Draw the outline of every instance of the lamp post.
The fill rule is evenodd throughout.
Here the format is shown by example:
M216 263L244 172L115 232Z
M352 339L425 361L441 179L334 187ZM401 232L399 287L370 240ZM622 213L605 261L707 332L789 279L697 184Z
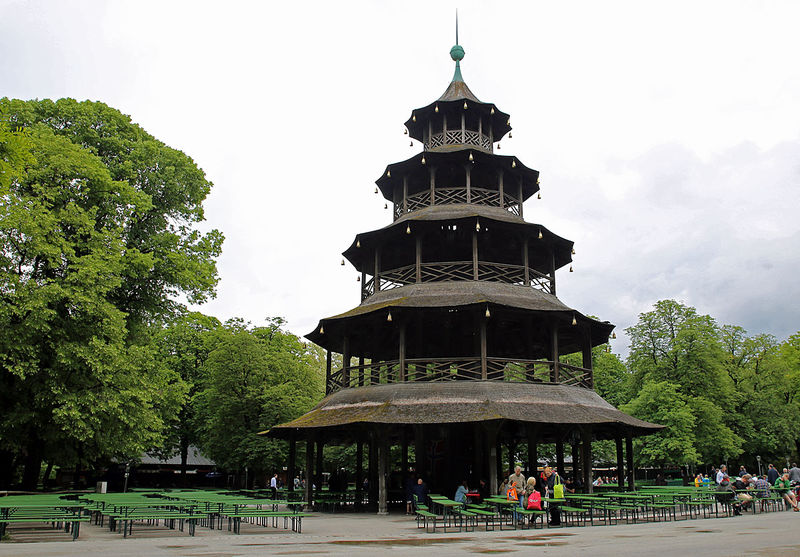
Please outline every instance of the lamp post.
M756 458L758 463L759 476L763 475L762 474L761 460L761 456L757 454Z
M123 493L125 493L127 490L128 481L130 473L130 462L126 462L125 466L124 479Z

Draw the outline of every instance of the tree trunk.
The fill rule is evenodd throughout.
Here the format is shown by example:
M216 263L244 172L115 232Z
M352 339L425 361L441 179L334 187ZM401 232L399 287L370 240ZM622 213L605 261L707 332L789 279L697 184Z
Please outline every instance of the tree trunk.
M41 447L39 441L34 436L31 440L27 448L27 454L24 460L24 469L22 481L22 488L25 490L36 490L41 470Z
M180 473L180 484L182 487L186 487L187 481L187 470L188 452L189 446L188 437L184 436L181 436L180 441L180 454L181 458Z
M43 476L42 483L44 488L47 489L49 482L49 478L53 468L53 462L48 462L47 465L45 472Z
M12 482L13 482L16 465L15 458L16 456L14 452L6 450L0 450L0 489L6 489L11 486Z

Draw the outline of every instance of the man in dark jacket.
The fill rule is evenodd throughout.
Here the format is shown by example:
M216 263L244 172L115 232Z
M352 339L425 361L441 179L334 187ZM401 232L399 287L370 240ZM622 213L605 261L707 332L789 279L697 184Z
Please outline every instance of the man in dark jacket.
M775 468L773 464L769 464L767 475L767 481L771 484L769 485L774 485L775 481L780 477L779 471Z

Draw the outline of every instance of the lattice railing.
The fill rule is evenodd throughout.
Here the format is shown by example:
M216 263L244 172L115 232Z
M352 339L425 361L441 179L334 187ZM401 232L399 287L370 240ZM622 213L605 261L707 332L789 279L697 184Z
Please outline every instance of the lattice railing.
M473 130L448 130L438 133L432 135L424 146L425 150L430 150L447 146L448 145L471 145L488 152L492 152L492 142L488 136Z
M500 207L500 191L472 186L468 197L466 187L436 187L434 195L434 205L464 204L468 203L487 206ZM427 189L408 196L406 201L408 213L431 206L431 191ZM519 199L503 191L503 208L515 215L519 216ZM396 203L393 212L395 221L405 214L402 203Z
M414 358L405 360L405 369L401 369L400 360L383 361L350 366L345 376L345 370L341 369L331 374L327 382L328 394L345 388L369 385L408 382L477 381L481 380L529 383L556 383L593 389L592 370L559 362L558 380L554 381L554 362L545 360L494 358L486 358L486 377L483 376L481 359L476 357L466 358Z
M472 261L456 261L454 262L444 262L422 263L420 267L420 278L422 283L431 282L458 281L476 280ZM521 285L525 284L524 266L509 264L478 261L478 280L496 282ZM387 290L416 283L416 265L407 265L393 269L381 271L379 290ZM529 267L528 276L531 286L546 293L551 293L551 286L550 277ZM374 293L374 278L369 278L364 284L362 301Z

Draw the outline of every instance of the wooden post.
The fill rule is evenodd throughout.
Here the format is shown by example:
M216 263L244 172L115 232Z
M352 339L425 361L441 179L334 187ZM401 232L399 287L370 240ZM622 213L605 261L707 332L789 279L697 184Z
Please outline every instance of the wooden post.
M387 483L389 456L388 454L389 450L388 440L385 435L379 435L378 448L378 515L388 515L387 498Z
M362 301L367 298L366 285L366 271L362 270L361 275L361 299Z
M498 188L500 200L499 205L501 208L505 208L504 193L504 172L502 168L498 172Z
M493 142L494 144L493 135L493 126L490 119L489 132L489 136L490 142L492 145L492 152L493 150Z
M465 115L462 111L461 118L461 143L464 144L465 142Z
M558 339L558 323L554 321L551 331L551 357L552 361L551 378L551 383L556 383L560 382L559 346Z
M361 356L358 359L358 364L359 368L358 373L358 385L359 387L364 386L364 358L365 357Z
M616 452L617 460L617 474L618 486L620 490L624 490L625 482L624 460L623 453L623 448L622 439L620 433L617 433L615 437Z
M488 379L487 360L487 328L486 319L482 315L480 318L480 335L481 379L486 380Z
M477 230L473 230L472 241L473 272L473 280L479 280L478 263L478 234ZM476 228L478 222L476 220Z
M351 366L350 357L350 347L349 336L346 335L343 340L343 352L342 356L343 360L342 377L342 388L350 388L350 364Z
M553 251L551 251L551 259L550 282L550 293L554 296L556 296L556 278L555 270L556 272L555 265L555 255Z
M515 454L516 450L517 444L513 439L508 442L508 468L513 474L516 464Z
M374 260L374 275L373 284L374 282L373 291L376 293L380 291L380 250L376 247L375 251Z
M489 436L488 434L486 440L488 447L488 480L490 492L493 495L497 495L499 487L498 482L498 467L497 463L498 459L497 452L497 444L495 428L493 425L489 425Z
M520 177L519 180L518 192L519 206L519 214L520 218L524 218L523 211L523 204L524 200L523 195L523 188L522 177Z
M406 357L406 326L405 321L400 323L399 332L399 345L398 349L399 371L398 381L403 383L406 379L405 369L406 367L405 363Z
M402 436L401 453L401 464L404 478L408 475L409 471L409 442L404 429Z
M626 446L627 468L628 489L631 491L635 491L635 475L634 460L632 440L632 436L629 432L626 436Z
M591 334L591 330L589 327L585 332L582 350L582 367L588 371L588 376L585 380L589 388L593 388L593 368L592 357Z
M378 497L378 460L377 439L374 434L370 434L368 457L368 476L369 480L368 489L368 495L369 507L372 512L377 511Z
M564 446L563 439L561 435L561 432L557 432L558 437L557 437L555 445L556 445L556 468L559 474L562 478L566 477L564 462Z
M403 212L404 214L408 212L408 179L407 175L403 175Z
M332 355L330 350L326 350L326 395L331 393L331 387L330 383L332 367Z
M466 191L467 203L471 203L471 175L472 165L468 163L465 167Z
M524 284L529 287L531 283L530 279L529 262L529 240L527 235L524 237L522 251L523 274Z
M294 492L294 479L296 475L296 440L293 436L289 441L289 449L287 473L287 488L289 492Z
M324 440L318 439L316 444L317 448L316 454L315 481L317 487L317 491L322 492L323 474Z
M356 506L360 507L363 500L363 442L359 440L356 446L356 475L355 479L356 485L355 484L356 498Z
M306 441L306 455L305 478L305 494L304 494L306 503L309 510L313 509L313 482L314 444L313 439L309 438Z
M435 182L436 168L429 164L430 188L430 204L431 206L435 205Z
M572 467L572 478L574 482L577 482L580 478L579 466L580 462L580 456L579 443L575 442L571 443Z
M417 233L415 244L416 254L416 258L415 262L416 266L416 274L415 278L417 283L421 283L421 237Z
M583 455L583 471L584 475L583 482L585 487L586 493L593 493L592 476L592 471L593 463L591 439L592 436L590 427L586 426L581 431L584 448Z

